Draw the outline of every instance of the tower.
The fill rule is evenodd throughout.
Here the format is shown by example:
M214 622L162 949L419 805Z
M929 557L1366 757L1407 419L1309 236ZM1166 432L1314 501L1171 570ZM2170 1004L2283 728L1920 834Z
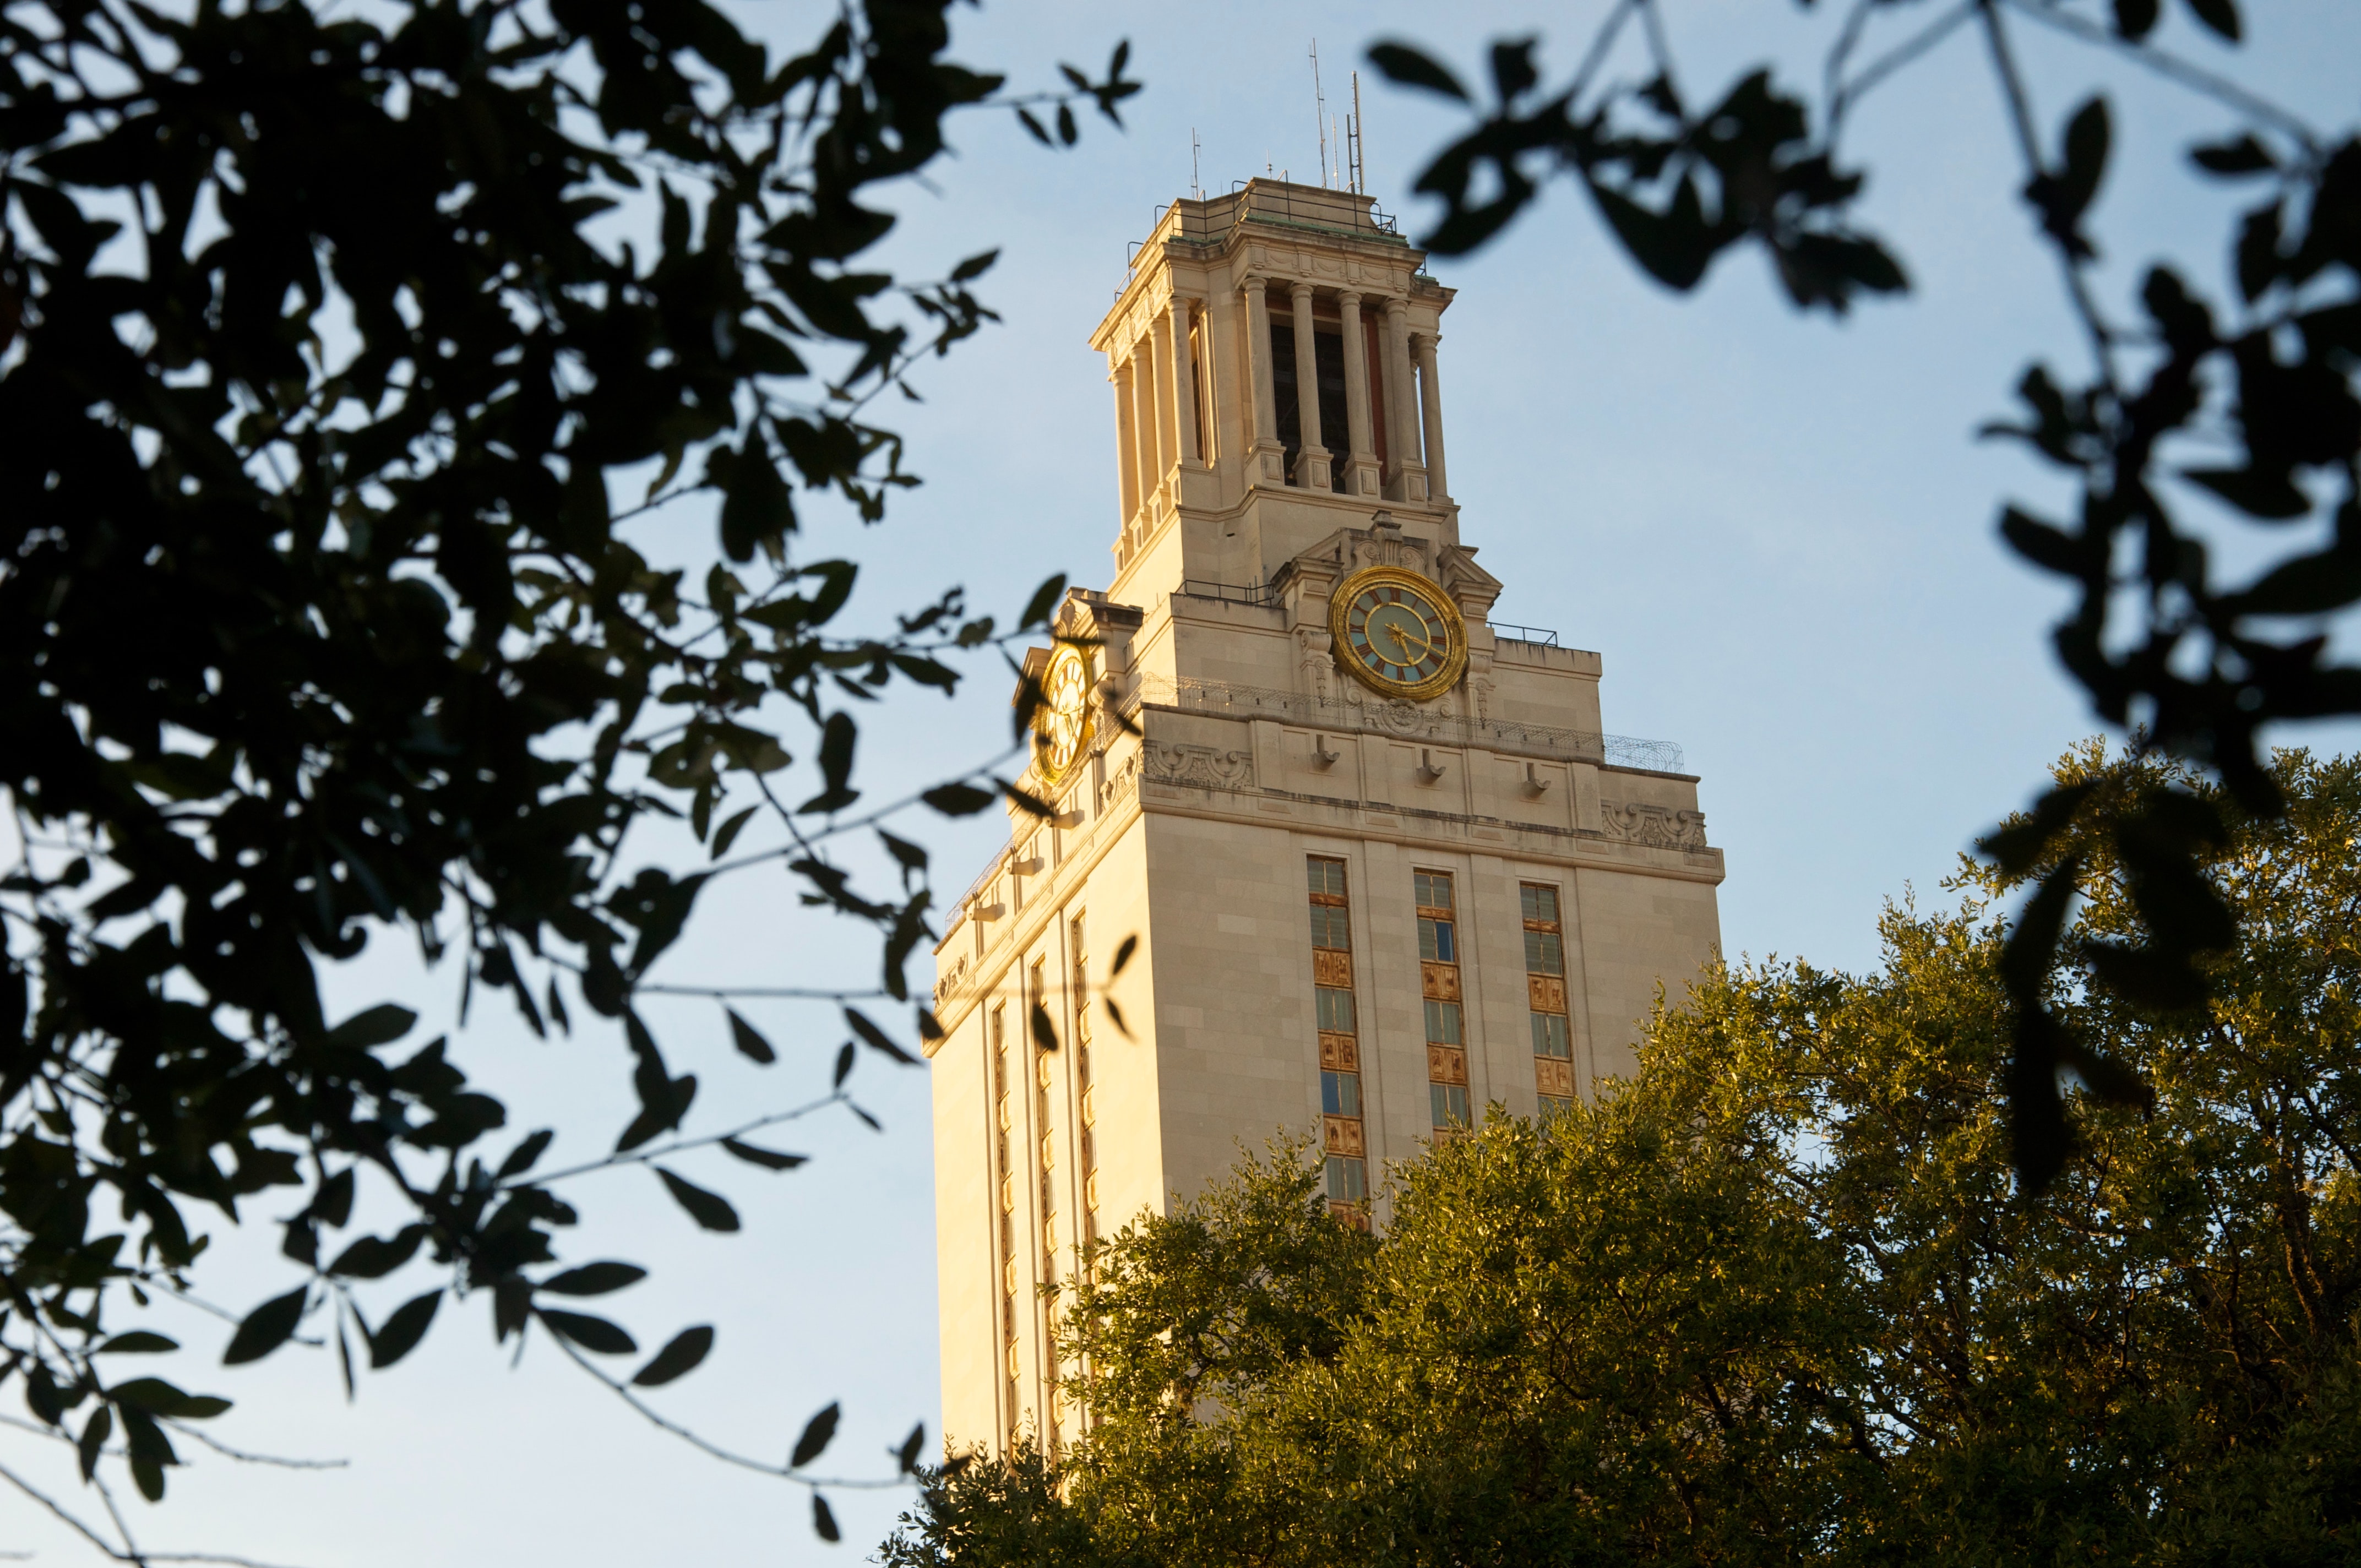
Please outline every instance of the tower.
M1053 1356L1054 1296L1090 1243L1202 1186L1279 1128L1317 1133L1339 1223L1383 1223L1382 1163L1410 1158L1499 1102L1521 1115L1547 1114L1635 1064L1631 1046L1661 981L1676 992L1717 947L1720 862L1675 748L1601 733L1598 655L1488 618L1501 584L1476 563L1450 494L1436 352L1450 291L1364 194L1259 180L1225 195L1165 208L1092 341L1114 382L1120 521L1106 591L1071 589L1027 670L1045 696L1025 786L1053 816L1011 808L1012 840L947 915L933 1002L945 1036L931 1045L946 1438L1000 1449L1022 1431L1054 1447L1082 1419L1076 1372Z

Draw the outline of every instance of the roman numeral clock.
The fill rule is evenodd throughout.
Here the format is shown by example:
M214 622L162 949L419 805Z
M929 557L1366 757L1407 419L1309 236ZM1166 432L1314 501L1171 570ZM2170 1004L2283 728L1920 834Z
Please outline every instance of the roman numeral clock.
M1342 582L1332 596L1331 635L1341 663L1364 683L1385 696L1421 702L1437 696L1455 685L1466 665L1467 643L1465 625L1455 606L1423 577L1406 570L1380 565L1363 570Z

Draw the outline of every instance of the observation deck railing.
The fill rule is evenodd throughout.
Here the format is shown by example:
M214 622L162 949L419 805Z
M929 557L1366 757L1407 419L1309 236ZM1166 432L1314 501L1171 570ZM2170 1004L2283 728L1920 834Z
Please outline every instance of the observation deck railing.
M1465 715L1448 715L1412 704L1352 696L1337 697L1191 678L1147 677L1120 705L1125 717L1133 717L1145 706L1236 718L1268 718L1447 745L1476 746L1519 754L1675 773L1683 771L1683 750L1674 742Z

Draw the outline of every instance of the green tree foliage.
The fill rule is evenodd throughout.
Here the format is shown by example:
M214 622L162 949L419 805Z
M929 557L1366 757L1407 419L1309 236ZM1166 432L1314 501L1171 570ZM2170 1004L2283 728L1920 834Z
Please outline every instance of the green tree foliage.
M116 1333L124 1292L185 1291L210 1223L282 1214L293 1287L243 1318L227 1359L266 1356L308 1323L352 1369L400 1362L451 1295L480 1294L500 1339L545 1330L568 1354L631 1355L636 1342L612 1321L556 1304L630 1284L631 1265L558 1268L555 1233L577 1216L540 1162L550 1131L508 1135L511 1108L483 1091L391 1002L339 1021L324 1014L317 970L398 927L544 1032L588 1013L620 1022L638 1104L615 1149L633 1161L707 1145L770 1170L798 1159L718 1134L674 1140L697 1089L641 1018L635 998L714 876L758 866L800 878L805 903L875 927L884 961L870 994L912 1007L904 965L929 929L926 850L878 824L916 799L962 815L999 798L989 774L881 799L856 787L857 709L895 688L950 691L953 655L1046 622L1059 582L998 629L951 592L878 631L844 623L858 565L798 547L799 501L832 490L869 522L913 476L871 401L993 318L972 291L989 250L930 281L899 279L881 263L892 217L867 198L938 160L954 112L994 104L1072 144L1077 103L1117 120L1125 62L1025 99L949 58L948 0L871 0L841 8L809 51L777 59L703 0L405 0L359 10L279 0L154 9L125 0L35 0L0 12L0 768L14 861L0 886L0 1355L41 1425L81 1444L88 1479L119 1430L137 1486L153 1499L176 1455L165 1431L225 1405L111 1369L160 1336ZM718 518L718 565L695 576L635 548L628 525L688 498ZM438 1288L381 1312L356 1291L423 1256L445 1271ZM679 1333L616 1391L681 1376L713 1343L706 1327ZM729 1200L668 1168L656 1175L697 1226L737 1229ZM857 885L840 847L874 828L899 881ZM698 840L690 869L651 861L650 825L680 818ZM734 1014L712 1032L762 1064L777 1052ZM847 1028L883 1054L914 1060L885 1027L848 1006ZM360 1190L399 1206L395 1223L348 1234ZM848 1044L824 1104L845 1103Z
M1697 288L1723 254L1759 247L1795 307L1843 313L1858 297L1906 290L1902 263L1848 216L1868 176L1845 165L1842 142L1850 112L1937 49L1982 46L1989 59L2037 242L2053 253L2088 363L2078 375L2037 360L2018 384L2022 412L1985 432L2017 441L2081 490L2070 522L2004 508L1999 532L2019 556L2075 584L2080 601L2055 630L2059 657L2103 719L2127 729L2136 747L2204 769L2246 813L2268 815L2279 803L2258 739L2269 724L2361 713L2361 668L2334 661L2316 621L2361 603L2361 136L2319 128L2162 43L2160 0L1849 0L1816 91L1780 85L1771 69L1752 70L1710 102L1686 94L1656 0L1616 0L1564 84L1546 89L1535 38L1494 42L1484 103L1444 63L1404 42L1373 47L1371 61L1398 83L1466 105L1477 123L1435 155L1415 183L1444 214L1424 244L1461 254L1498 236L1558 173L1580 181L1618 245L1653 279L1679 291ZM2237 297L2208 301L2180 264L2152 266L2125 309L2103 299L2092 218L2114 148L2108 97L2092 92L2047 133L2019 57L2031 32L2105 53L2207 99L2230 126L2187 156L2205 175L2258 190L2229 238ZM2061 1166L2072 1143L2053 1069L2070 1065L2111 1100L2144 1103L2153 1086L2084 1054L2042 997L2079 867L2054 846L2085 841L2087 792L2060 784L1993 848L2009 868L2048 867L2015 929L2010 981L2018 1006L2014 1131L2020 1173L2037 1188ZM2224 895L2191 871L2225 829L2211 800L2173 781L2109 815L2111 863L2136 887L2140 918L2123 927L2098 968L2102 982L2134 1003L2176 1008L2204 993L2208 955L2232 940ZM2224 579L2207 537L2227 517L2275 534L2262 570ZM2236 0L2186 0L2187 18L2213 49L2235 49L2244 27Z
M1834 1563L2352 1563L2361 1551L2361 1169L2360 763L2281 754L2271 771L2285 813L2260 819L2153 761L2107 761L2094 746L2060 766L2059 785L2091 790L2085 840L2069 844L2082 903L2047 999L2072 1039L2136 1069L2155 1090L2153 1112L2093 1104L2082 1149L2037 1205L2021 1201L2005 1117L2014 1013L1995 902L2025 875L1970 865L1955 913L1888 912L1882 969L1853 978L1788 961L1720 971L1650 1027L1639 1078L1542 1127L1505 1116L1397 1171L1390 1225L1373 1242L1327 1219L1300 1147L1249 1164L1170 1218L1144 1218L1110 1244L1066 1319L1093 1421L1054 1475L1034 1457L937 1474L886 1558L898 1568L1018 1563L1018 1543L1060 1542L1060 1561L1113 1564ZM2136 879L2111 856L2113 821L2162 785L2189 789L2238 824L2204 863L2240 917L2241 944L2212 963L2212 1002L2161 1020L2092 985L2087 955L2139 918Z

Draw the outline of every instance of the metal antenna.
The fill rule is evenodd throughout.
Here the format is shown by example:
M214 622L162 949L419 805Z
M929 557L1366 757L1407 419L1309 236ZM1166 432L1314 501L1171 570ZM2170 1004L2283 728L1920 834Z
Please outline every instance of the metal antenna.
M1315 120L1319 143L1321 178L1323 188L1330 187L1327 121L1321 84L1316 38L1311 43L1310 57L1315 89Z
M1357 70L1352 73L1353 107L1350 121L1350 148L1354 191L1357 193L1366 193L1365 128L1359 95Z
M1200 180L1199 165L1201 147L1196 127L1191 128L1191 191L1194 199L1203 201L1203 193Z

